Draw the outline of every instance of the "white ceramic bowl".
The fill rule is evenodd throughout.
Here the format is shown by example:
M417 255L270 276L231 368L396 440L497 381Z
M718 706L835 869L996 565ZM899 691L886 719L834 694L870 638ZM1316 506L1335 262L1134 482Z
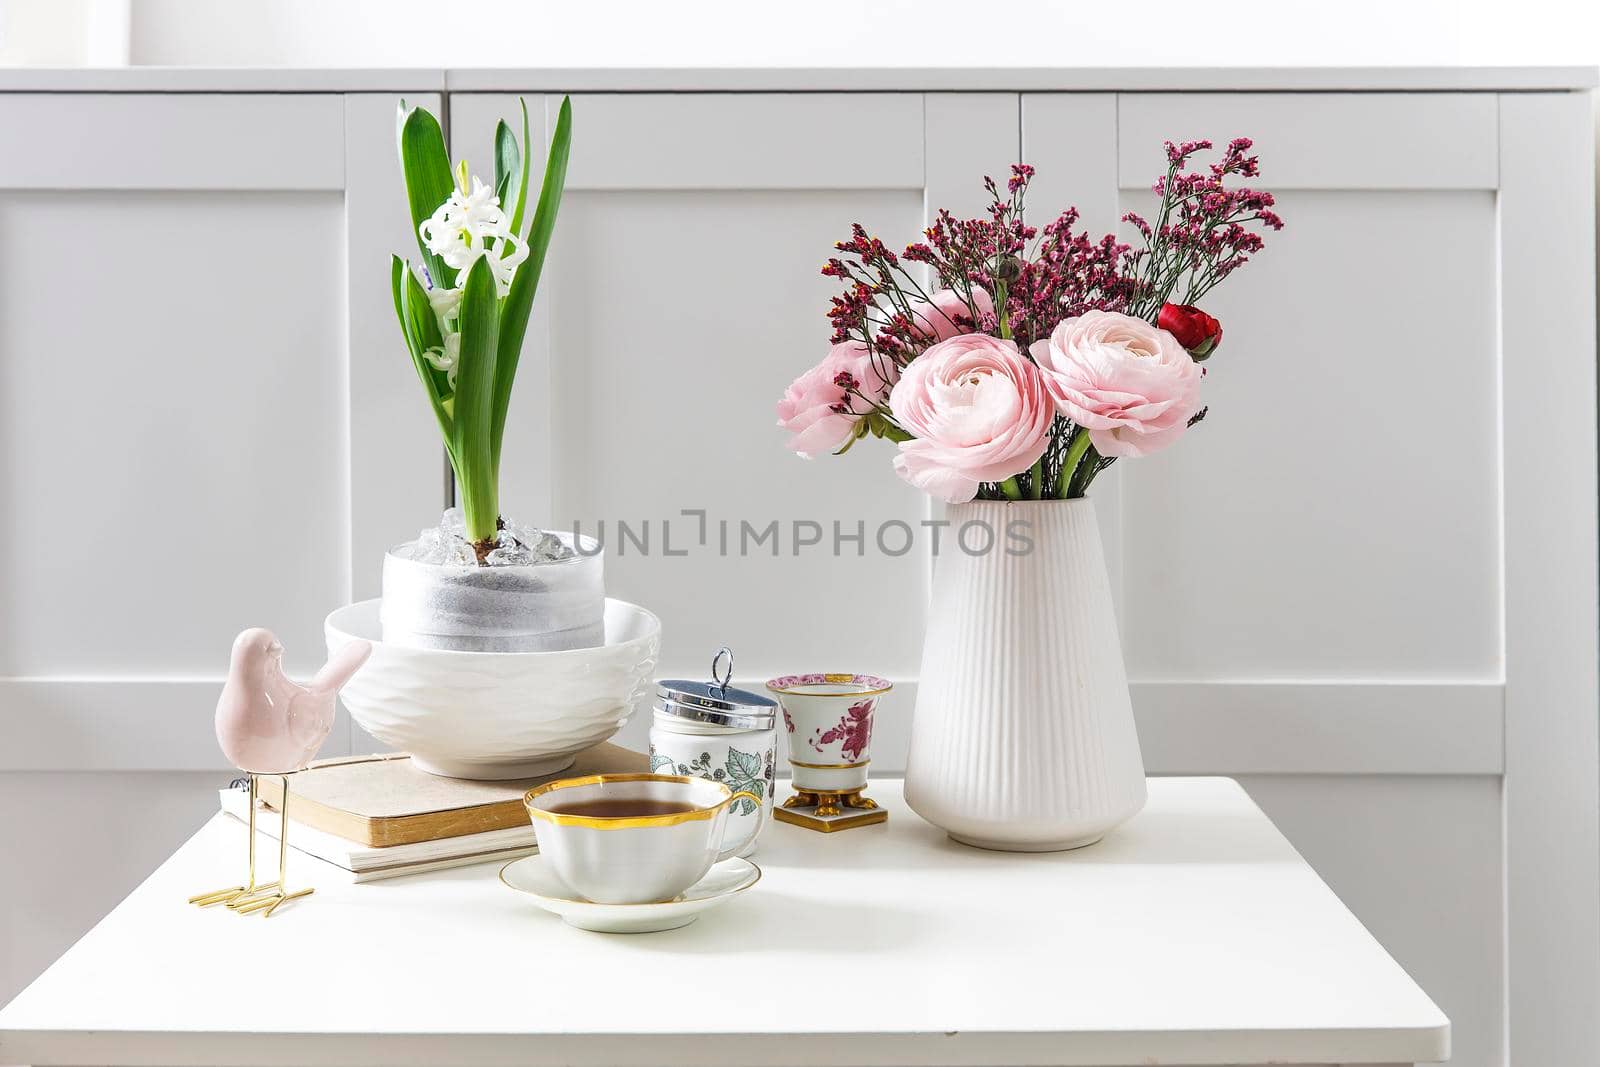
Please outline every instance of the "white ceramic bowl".
M481 780L528 778L557 772L572 764L577 753L613 736L638 708L648 706L660 640L660 622L649 610L609 597L605 603L605 643L596 647L546 652L472 652L406 647L382 642L378 599L359 602L332 612L324 624L330 652L357 638L373 642L372 656L340 694L355 721L377 740L412 755L418 767L438 775Z

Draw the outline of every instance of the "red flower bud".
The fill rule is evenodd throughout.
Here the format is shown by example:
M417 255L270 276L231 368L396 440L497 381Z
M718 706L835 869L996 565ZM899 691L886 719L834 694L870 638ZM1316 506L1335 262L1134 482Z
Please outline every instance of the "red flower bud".
M1219 321L1194 306L1167 303L1160 309L1157 325L1174 336L1196 362L1201 362L1213 352L1221 340L1222 330Z

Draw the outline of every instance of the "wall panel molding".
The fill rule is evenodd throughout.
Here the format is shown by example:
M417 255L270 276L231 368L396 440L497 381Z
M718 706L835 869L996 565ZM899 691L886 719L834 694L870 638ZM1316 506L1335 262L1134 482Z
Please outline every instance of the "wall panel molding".
M344 188L344 102L340 96L263 94L164 96L133 94L17 94L0 97L0 142L12 147L0 168L0 189L249 190L340 190ZM218 259L238 250L222 247Z
M1162 773L1301 774L1499 775L1502 771L1503 686L1494 683L1292 682L1134 682L1131 686L1147 766Z
M0 678L0 772L141 772L216 771L224 775L232 768L223 757L214 735L214 710L225 680L220 676L209 678ZM318 757L335 757L349 753L348 717L341 703L335 725Z
M1296 774L1495 775L1502 769L1502 687L1494 684L1461 684L1133 682L1132 691L1145 760L1152 774ZM222 678L153 679L14 679L0 680L0 771L161 771L226 769L211 733L211 716ZM903 769L917 682L898 678L878 717L874 745L874 773L899 774ZM322 755L377 750L371 739L352 726L354 740L346 747L341 720ZM644 748L650 712L641 710L628 724L618 742ZM765 677L751 677L736 683L761 692ZM662 677L686 673L663 667Z
M1143 188L1163 170L1162 142L1210 138L1221 148L1228 137L1249 136L1267 163L1265 186L1272 189L1493 189L1499 186L1497 98L1491 93L1415 94L1374 94L1313 98L1292 94L1131 94L1120 96L1119 170L1124 188Z
M622 96L595 94L573 96L574 116L580 115L592 138L580 144L575 135L566 192L625 190L870 189L920 188L923 180L922 95L907 93L836 96L825 94L686 95L674 94ZM848 113L848 130L870 131L872 150L864 155L843 150L840 139L848 135L838 119ZM463 102L462 96L451 96L453 107Z
M1555 94L1507 97L1500 100L1500 256L1502 377L1506 700L1505 854L1508 952L1508 1038L1512 1064L1575 1064L1600 1062L1600 1017L1593 1011L1600 985L1600 767L1597 580L1594 102L1589 96Z

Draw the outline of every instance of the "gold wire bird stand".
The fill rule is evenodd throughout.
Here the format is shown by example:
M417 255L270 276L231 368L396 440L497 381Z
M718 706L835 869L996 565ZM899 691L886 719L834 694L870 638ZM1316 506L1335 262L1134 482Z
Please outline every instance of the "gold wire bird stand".
M228 909L238 914L258 914L269 917L281 906L289 901L307 896L315 891L311 888L289 891L286 886L286 873L289 782L287 776L278 775L283 787L283 802L280 816L278 876L275 881L258 885L256 867L257 776L252 773L249 777L248 819L248 876L246 884L198 894L187 899L190 904L202 907L225 904Z

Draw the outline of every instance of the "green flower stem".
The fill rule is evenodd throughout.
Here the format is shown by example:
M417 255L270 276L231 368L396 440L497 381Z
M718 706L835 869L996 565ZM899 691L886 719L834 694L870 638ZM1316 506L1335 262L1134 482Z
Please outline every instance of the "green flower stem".
M479 257L468 271L460 303L461 339L457 375L451 449L468 540L478 543L493 541L497 535L498 490L490 438L499 314L495 283L487 257Z
M1090 444L1089 435L1082 427L1075 429L1061 467L1058 489L1059 499L1068 499L1074 475Z
M1043 467L1043 454L1039 458L1030 470L1029 499L1040 500L1042 495Z
M1007 285L1005 281L1001 280L996 283L995 303L998 310L998 331L1001 338L1008 340L1012 338L1008 314ZM1012 476L999 485L1006 498L1014 501L1023 499L1023 494L1017 476ZM1039 463L1034 466L1034 498L1037 498L1037 483L1039 476Z
M1074 476L1068 490L1069 497L1075 498L1084 496L1092 480L1098 473L1102 459L1097 451L1091 446Z

